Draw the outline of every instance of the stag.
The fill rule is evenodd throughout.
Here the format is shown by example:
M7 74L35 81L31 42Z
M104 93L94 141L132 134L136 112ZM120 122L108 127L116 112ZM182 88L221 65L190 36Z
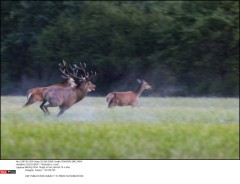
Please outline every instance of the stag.
M106 100L108 104L108 108L111 108L117 106L130 106L135 107L138 101L139 96L140 96L145 89L152 89L152 88L147 82L143 80L137 79L137 80L140 84L140 85L136 91L117 92L115 92L110 93L106 96Z
M65 88L55 87L48 88L43 94L44 99L41 105L43 106L43 111L45 115L49 115L48 107L57 107L57 105L60 109L59 113L56 115L59 116L72 106L83 99L87 94L89 92L94 91L96 86L90 81L92 77L96 75L96 72L91 72L91 76L87 71L86 73L86 63L84 68L80 62L80 67L76 65L76 64L72 66L75 75L73 76L78 79L79 79L79 84L75 87L69 87ZM81 75L80 77L75 74L77 74L79 70L83 70L84 76ZM49 103L45 105L46 101L47 102Z
M54 87L54 86L66 88L64 87L75 87L76 85L74 78L72 73L68 71L67 66L65 61L63 59L63 65L61 64L59 64L59 68L62 74L63 74L62 77L64 80L63 82L46 87L38 87L30 89L27 93L27 101L25 105L22 107L26 107L34 103L39 101L39 102L43 101L43 95L44 91L45 91L50 87ZM43 108L40 104L40 108L42 109Z

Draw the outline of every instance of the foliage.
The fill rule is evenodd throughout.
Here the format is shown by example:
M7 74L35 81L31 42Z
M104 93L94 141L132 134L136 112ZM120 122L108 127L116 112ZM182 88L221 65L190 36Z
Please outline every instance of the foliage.
M64 59L71 63L87 62L88 67L99 72L96 82L99 95L105 94L111 90L125 90L134 84L136 78L143 78L153 85L155 89L152 94L158 96L183 96L187 95L222 96L239 96L239 1L215 1L211 2L203 1L125 1L48 1L44 2L34 1L2 1L1 6L1 38L2 94L16 94L16 85L20 94L25 93L28 88L40 85L48 85L61 80L57 66Z

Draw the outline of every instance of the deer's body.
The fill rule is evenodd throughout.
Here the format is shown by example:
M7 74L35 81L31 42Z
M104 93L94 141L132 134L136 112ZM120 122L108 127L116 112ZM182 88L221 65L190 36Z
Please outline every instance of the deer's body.
M70 72L67 65L65 61L63 59L63 64L59 64L59 68L62 73L64 78L66 79L64 82L46 87L33 88L28 91L28 96L27 94L28 99L27 103L23 106L25 107L37 101L42 101L40 107L44 114L50 114L47 108L50 107L55 107L59 106L60 110L58 114L58 116L68 109L73 105L81 100L85 97L87 93L93 90L95 90L95 85L91 83L91 81L92 77L96 75L96 71L94 74L91 70L91 74L90 76L88 72L86 72L86 64L82 65L80 62L80 66L79 66L75 64L73 66L69 65L69 66L72 71ZM80 76L78 76L78 72L81 70L84 74ZM78 85L76 84L74 79L78 79ZM45 103L48 102L47 106Z
M43 101L43 96L44 90L45 92L48 88L53 87L59 87L63 88L68 87L72 87L76 86L76 85L73 79L71 78L67 78L66 80L61 83L52 85L47 87L41 87L31 88L27 93L27 101L25 105L22 107L26 107L34 103L39 101L39 102Z
M124 92L115 92L109 93L106 97L106 99L109 104L109 106L125 106L129 105L134 106L137 100L136 93L135 93L132 91L128 91Z
M43 97L44 99L41 105L43 106L43 109L42 109L45 114L50 114L48 110L48 107L55 107L59 106L60 110L60 111L58 114L58 116L68 109L76 103L83 99L87 94L89 92L93 90L95 90L95 85L93 84L89 81L81 81L79 85L76 87L60 88L62 87L52 87L48 89L43 93ZM50 104L44 105L47 102Z
M69 67L72 69L73 73L71 74L74 78L79 80L79 82L77 86L64 88L55 86L51 87L44 91L43 96L43 101L41 105L42 108L41 108L45 115L50 114L48 110L48 107L57 107L61 108L57 116L61 115L62 114L68 109L76 103L83 99L87 94L89 92L95 90L95 85L90 82L91 78L96 75L96 71L94 74L92 71L90 76L88 72L86 72L86 64L84 64L84 67L80 62L80 67L75 64L75 65ZM80 77L77 75L79 70L83 71L84 75ZM45 103L48 102L47 106ZM66 65L66 63L63 64Z
M108 104L108 108L111 108L115 106L132 106L132 107L136 106L138 99L142 92L146 89L151 89L151 87L148 83L143 80L143 81L138 80L138 81L140 84L139 88L135 91L118 92L114 92L110 93L106 96L106 99Z

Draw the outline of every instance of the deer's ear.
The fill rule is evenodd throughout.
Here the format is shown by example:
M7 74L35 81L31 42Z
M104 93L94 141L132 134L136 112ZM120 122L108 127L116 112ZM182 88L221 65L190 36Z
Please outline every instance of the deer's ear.
M137 82L139 83L143 82L139 79L137 79Z

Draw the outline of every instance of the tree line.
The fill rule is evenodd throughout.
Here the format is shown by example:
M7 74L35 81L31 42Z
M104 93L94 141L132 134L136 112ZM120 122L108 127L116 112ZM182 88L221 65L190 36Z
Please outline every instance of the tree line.
M144 79L154 87L153 91L144 93L148 95L159 96L227 96L232 97L239 96L239 1L91 1L1 1L1 95L21 94L26 94L29 88L39 86L46 86L61 81L61 75L57 65L64 60L71 63L85 62L90 70L95 70L98 74L95 81L96 89L95 95L103 95L113 90L131 90L137 87L136 78Z

